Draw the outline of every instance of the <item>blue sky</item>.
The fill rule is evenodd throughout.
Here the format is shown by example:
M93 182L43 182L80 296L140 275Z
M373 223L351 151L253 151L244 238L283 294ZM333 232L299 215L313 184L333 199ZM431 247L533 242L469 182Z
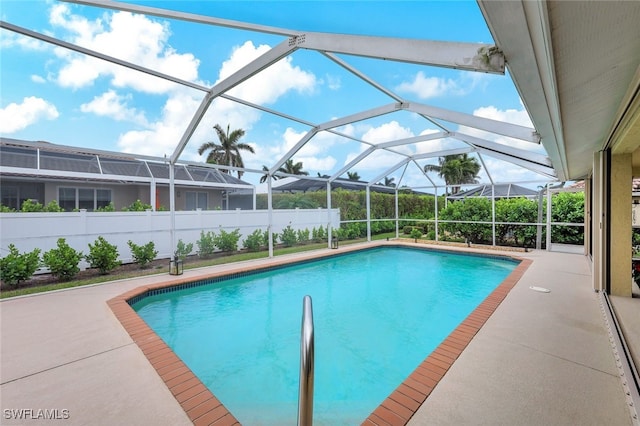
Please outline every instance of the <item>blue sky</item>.
M200 92L2 30L0 60L0 134L6 137L121 152L159 156L171 154L204 95ZM2 20L209 87L285 39L280 36L151 17L49 0L3 0L0 6ZM428 1L286 1L148 1L131 3L295 30L464 42L494 43L476 3L471 1L432 2ZM316 51L300 50L232 90L231 95L319 124L335 118L394 102ZM340 57L370 77L411 101L528 126L532 126L509 76L502 76L344 56ZM257 154L243 153L246 167L257 169L274 164L308 131L309 127L220 99L213 103L180 158L191 161L205 161L195 151L204 142L216 139L213 124L245 129L244 142L252 144ZM312 176L333 173L366 148L357 142L322 133L294 156ZM344 126L342 132L373 143L434 132L438 128L412 113L396 113ZM484 156L485 163L495 181L542 180L542 176ZM353 168L366 181L374 178L397 161L382 152ZM408 153L456 146L438 140L427 146L406 147ZM515 140L496 140L501 143L545 153L541 146ZM408 170L401 181L410 185L426 184L419 172ZM244 174L244 179L255 184L260 174ZM390 176L399 181L402 175L401 169ZM436 158L420 164L438 162Z

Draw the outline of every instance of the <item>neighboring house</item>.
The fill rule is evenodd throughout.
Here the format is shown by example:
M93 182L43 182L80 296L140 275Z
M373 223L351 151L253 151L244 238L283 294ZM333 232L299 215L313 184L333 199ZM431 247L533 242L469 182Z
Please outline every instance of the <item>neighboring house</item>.
M67 211L82 209L93 211L113 203L116 210L121 210L138 200L151 206L156 210L168 210L170 206L169 191L169 166L163 159L59 145L46 142L34 142L0 137L0 204L19 210L27 198L45 205L54 200ZM181 163L175 165L175 210L211 210L254 209L254 186L231 175L205 165L200 166L192 164ZM244 195L229 196L237 191L242 191Z
M524 197L529 198L533 198L537 196L539 192L514 184L497 184L492 187L491 185L482 185L451 196L447 197L450 201L462 200L469 197L480 197L491 198L492 196L497 199L506 198Z
M287 192L291 193L300 192L309 192L325 190L328 188L325 180L317 179L309 179L302 178L294 180L282 185L274 186L272 192ZM347 190L362 191L366 189L367 182L344 179L335 179L331 184L332 191L339 188ZM380 185L376 185L369 188L373 192L395 194L397 188L393 187L387 187ZM425 195L433 195L415 191L409 189L399 188L399 192L404 192Z

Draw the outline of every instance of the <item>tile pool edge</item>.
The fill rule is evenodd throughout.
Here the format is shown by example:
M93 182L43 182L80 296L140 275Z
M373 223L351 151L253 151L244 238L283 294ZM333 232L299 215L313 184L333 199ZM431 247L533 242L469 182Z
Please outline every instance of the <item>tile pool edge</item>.
M151 364L191 421L196 425L214 424L219 425L240 425L239 421L230 412L150 327L142 319L130 305L132 299L138 299L155 290L183 287L196 280L223 277L232 274L254 273L258 271L300 263L363 249L362 247L354 247L346 250L313 253L294 259L274 259L267 265L240 265L233 270L220 271L208 274L203 278L187 277L138 287L111 299L107 303L116 317ZM431 251L453 252L461 254L509 259L520 263L507 277L394 391L363 423L367 425L405 425L415 413L471 340L522 276L533 261L510 255L489 254L481 252L449 250L438 247L422 247L394 242L387 244L378 244L364 248L364 250L381 247L408 247Z

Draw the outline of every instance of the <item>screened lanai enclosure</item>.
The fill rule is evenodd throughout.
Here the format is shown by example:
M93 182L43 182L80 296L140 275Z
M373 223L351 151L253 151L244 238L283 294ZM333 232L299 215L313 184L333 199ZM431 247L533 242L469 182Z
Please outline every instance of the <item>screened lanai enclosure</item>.
M329 248L334 237L346 237L345 229L357 225L361 236L369 239L390 222L397 237L408 227L418 227L435 241L449 234L470 242L498 243L502 236L521 246L552 248L552 227L583 229L583 220L559 221L552 216L552 196L570 185L563 182L580 177L568 172L551 136L546 141L533 125L525 107L513 114L491 114L492 109L479 106L491 104L491 93L485 93L486 101L468 98L476 107L462 111L449 106L445 99L435 102L402 84L382 84L384 74L408 72L427 82L433 69L445 69L446 77L432 83L454 86L465 80L481 83L487 78L516 95L521 88L514 85L509 74L509 57L492 41L485 43L324 32L285 28L218 18L211 15L163 9L130 3L91 0L63 2L92 10L126 12L174 26L174 31L197 31L192 40L206 40L219 49L227 38L238 47L242 41L257 33L269 40L237 64L201 64L221 71L215 83L207 84L204 79L176 75L150 64L133 62L113 48L87 47L79 38L67 40L2 20L1 28L23 38L54 46L78 58L91 58L90 64L157 85L169 85L182 94L180 108L188 109L188 119L175 137L164 137L162 143L150 140L136 147L124 146L120 164L143 164L145 174L134 179L148 183L148 203L157 211L156 185L167 185L165 223L170 231L170 249L184 236L175 224L183 210L196 210L199 201L179 204L180 191L189 179L191 187L214 187L224 192L227 202L219 204L223 210L233 210L237 218L228 222L212 219L211 229L240 229L244 236L249 233L248 221L257 220L269 235L269 254L273 254L274 235L289 225L296 229L323 227ZM245 124L247 115L253 117L251 128L278 129L285 135L279 149L266 148L267 140L247 140L257 153L254 160L246 153L245 165L211 164L195 153L200 144L212 138L211 128L218 123L228 131L237 124L217 121L222 118ZM285 72L301 72L310 78L317 63L331 71L321 77L330 89L322 91L322 102L334 105L332 116L322 116L304 86L288 88L287 97L298 100L286 105L255 93ZM506 184L526 185L535 210L533 218L502 216L500 189ZM437 168L442 158L465 154L481 167L470 182L449 184ZM128 181L116 172L110 173L97 162L95 170L81 175L58 170L59 179L81 178L97 189L110 180ZM10 175L40 179L55 174L39 161L35 167L3 164L3 178ZM453 204L482 203L487 214L481 217L456 217L442 213ZM464 224L480 222L485 228L483 238L458 232ZM304 209L322 210L312 219L296 222L297 215ZM95 156L115 154L92 150L91 141L76 155ZM410 198L429 198L420 212L412 211ZM306 174L302 176L287 169L288 163L304 165ZM291 190L301 178L315 190ZM250 202L236 205L227 201L236 197L248 197ZM339 86L357 90L357 97L345 95ZM479 184L485 189L478 195L463 197L467 190L470 195ZM289 220L274 220L274 216L287 210ZM526 228L527 239L512 237ZM259 220L249 211L267 211ZM153 168L167 172L158 180ZM460 87L455 96L465 97L465 90ZM287 192L291 202L281 201ZM348 206L356 206L357 213L350 212ZM544 147L552 147L551 158ZM344 195L347 190L360 195ZM290 188L280 187L287 180ZM449 197L462 194L457 201Z

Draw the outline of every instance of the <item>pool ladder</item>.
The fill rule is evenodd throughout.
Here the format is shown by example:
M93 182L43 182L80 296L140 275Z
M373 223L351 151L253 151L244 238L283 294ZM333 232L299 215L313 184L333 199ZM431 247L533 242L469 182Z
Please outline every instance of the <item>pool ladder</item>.
M311 426L313 422L313 405L314 371L314 336L313 313L311 297L307 295L303 298L303 307L301 333L301 348L299 394L298 411L298 426Z

